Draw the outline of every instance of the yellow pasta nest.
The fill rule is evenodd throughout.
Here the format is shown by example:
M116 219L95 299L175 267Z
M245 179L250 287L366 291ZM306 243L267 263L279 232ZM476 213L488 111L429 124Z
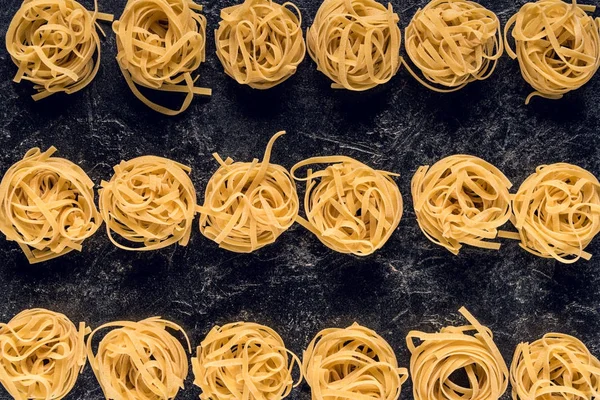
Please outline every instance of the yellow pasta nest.
M195 378L194 384L202 389L201 400L229 400L236 399L259 400L281 400L289 395L293 387L299 385L302 380L302 375L295 384L291 373L295 366L300 364L298 357L288 350L280 336L271 328L254 323L238 322L213 327L197 349L197 358L192 358L192 365Z
M191 75L205 60L206 18L200 14L202 7L189 0L128 0L120 20L113 22L113 29L117 38L117 61L130 89L139 100L152 109L166 115L176 115L186 110L190 105L194 95L211 95L211 89L195 87L195 80ZM151 101L140 92L136 85L165 92L185 93L186 97L179 109L170 109Z
M324 0L317 13L313 23L307 33L308 52L317 65L318 69L334 82L331 88L343 88L356 91L364 91L389 81L397 72L400 66L401 33L398 26L399 18L393 11L391 3L387 8L374 0Z
M273 136L269 142L262 163L256 159L251 162L234 162L229 158L224 161L215 153L213 155L221 166L210 179L206 188L204 205L199 207L200 217L200 230L203 235L219 244L221 248L240 253L249 253L274 242L280 234L287 230L294 222L299 210L299 202L295 184L289 172L281 166L269 162L272 148L276 139L286 133L282 131Z
M521 241L520 246L531 253L544 258L553 258L563 263L573 263L582 258L589 260L592 255L584 251L586 247L600 231L600 182L589 172L577 166L564 163L539 166L522 184L513 200L513 216L510 220L519 232L518 234L503 232L503 236Z
M19 68L14 80L17 84L23 80L31 81L38 93L32 96L37 101L58 92L74 93L88 85L94 78L100 66L100 43L96 28L96 20L112 21L113 15L87 11L79 2L72 0L25 0L13 18L6 34L6 47L15 65Z
M416 331L409 332L407 339L407 345L411 353L410 372L413 382L413 394L415 400L497 400L503 395L507 388L508 382L508 368L493 340L492 333L489 328L483 326L463 307L458 311L469 321L470 325L458 327L445 327L438 333L427 333ZM462 383L454 380L457 374L463 373L468 382ZM421 341L419 345L415 345L415 340ZM467 333L472 331L477 332L472 335Z
M476 2L461 0L433 0L422 9L418 10L405 31L406 51L412 61L419 69L427 81L434 85L425 82L408 68L412 75L425 86L438 92L448 92L461 89L470 82L487 79L494 71L498 60L503 53L503 44L500 23L496 15Z
M500 249L499 243L485 241L485 239L495 239L498 235L498 228L506 223L510 218L511 213L509 189L512 185L500 170L480 158L467 155L453 155L439 161L432 166L421 166L412 178L411 188L415 212L419 226L427 238L433 242L444 247L456 255L464 244L489 249Z
M83 241L95 233L102 221L94 202L94 184L81 168L68 160L52 156L56 149L53 147L42 153L39 148L33 148L26 153L23 159L10 167L0 183L0 229L7 239L18 243L30 263L37 263L58 257L74 250L81 251Z
M403 201L398 187L391 177L397 174L376 170L351 158L343 156L333 156L331 157L316 157L305 160L295 165L291 171L295 180L306 181L306 192L304 204L307 219L298 216L297 221L303 226L317 236L320 241L331 249L341 253L350 253L360 256L365 256L371 254L384 245L398 226L403 212ZM295 174L297 169L312 164L332 164L323 170L314 172L309 168L306 178L298 178Z
M304 58L306 49L301 26L301 13L293 3L287 2L281 5L270 0L246 0L242 3L221 10L221 20L215 34L217 54L227 74L241 84L247 84L254 89L269 89L285 81L295 73L298 66Z
M86 363L85 342L85 337L89 332L84 323L80 323L78 330L74 325L65 315L42 309L29 309L21 312L6 324L0 324L0 381L6 390L14 399L59 400L67 396L75 384L79 375Z
M589 81L600 66L600 35L599 31L600 19L595 20L586 13L595 11L595 6L578 5L575 0L571 4L558 0L539 0L539 1L525 4L505 25L504 38L509 56L513 59L517 57L523 78L535 89L526 99L526 105L535 95L551 99L560 99L565 93L579 88ZM508 39L511 28L516 51L511 48Z
M522 343L517 346L512 363L510 374L513 399L518 400L586 399L600 398L600 361L594 357L583 343L574 337L558 333L549 333L532 343Z
M408 372L406 368L399 368L393 349L382 337L372 330L355 323L346 329L331 328L319 332L304 351L302 368L306 380L311 388L313 400L371 399L390 400L397 400L401 392L401 387L408 377Z
M186 246L189 242L193 221L196 211L196 195L194 186L188 174L192 170L188 167L165 158L153 156L143 156L127 161L123 161L114 168L115 173L109 182L102 181L99 193L99 208L106 225L107 233L112 243L121 249L143 251L160 249L175 243ZM122 245L113 238L112 231L131 243L141 243L136 247Z
M188 337L180 326L172 322L164 320L159 317L154 317L137 322L121 321L104 324L93 331L87 339L87 352L89 361L106 399L149 399L166 400L175 398L179 390L184 388L184 381L188 374L188 361L186 353L182 345L167 329L180 332L185 338L189 352L191 348ZM116 328L107 333L99 343L96 356L93 351L92 340L97 332L107 328Z

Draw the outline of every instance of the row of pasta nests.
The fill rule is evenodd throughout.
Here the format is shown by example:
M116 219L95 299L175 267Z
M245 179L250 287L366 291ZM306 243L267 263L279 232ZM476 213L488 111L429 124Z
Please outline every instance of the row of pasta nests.
M372 254L386 243L399 225L403 212L403 199L393 173L377 170L347 156L313 157L298 163L289 170L270 161L273 145L284 131L273 136L268 144L262 161L238 162L213 154L220 166L206 185L203 205L197 205L196 191L189 175L191 168L171 160L155 156L143 156L118 164L111 179L100 183L98 212L94 200L94 184L81 168L68 160L53 156L55 147L43 152L36 148L29 151L22 160L10 167L0 183L0 229L8 240L17 241L31 263L48 260L82 248L82 242L96 232L104 221L109 240L121 249L142 251L157 250L177 243L183 246L188 244L196 214L200 213L199 228L202 234L225 249L240 253L250 253L274 242L285 231L297 222L315 235L326 246L338 252L364 256ZM534 254L567 263L592 257L584 249L600 231L600 184L593 174L577 166L563 163L541 166L525 181L514 195L509 194L511 183L498 168L479 158L467 155L452 155L430 166L421 166L412 178L411 187L414 209L419 226L428 239L457 255L463 244L498 250L501 244L489 240L499 237L518 239L523 248ZM304 217L299 214L300 206L295 181L305 182ZM498 230L510 219L519 233ZM313 171L312 166L327 165L325 169ZM308 167L302 178L297 171Z
M118 400L133 399L162 400L175 399L188 375L188 353L192 352L190 341L183 328L174 322L155 317L136 322L120 321L104 324L93 331L82 322L77 328L65 315L44 309L32 309L21 312L6 324L0 324L0 382L14 399L60 400L69 394L88 360L106 399ZM409 369L399 367L395 352L388 342L374 331L356 323L344 329L331 328L320 331L304 351L302 360L287 348L281 336L270 327L250 322L237 322L213 327L200 344L191 362L196 385L201 388L201 400L282 400L305 379L315 400L371 399L397 400L409 375ZM481 324L463 307L459 311L469 322L464 326L448 326L435 333L412 331L405 337L410 354L410 367L414 400L497 400L505 393L510 378L513 400L558 399L592 399L600 396L600 362L576 337L551 332L531 343L519 343L514 354L510 372L493 338L492 331Z
M374 0L324 0L307 32L306 45L302 31L300 10L292 3L279 4L269 0L246 0L240 4L223 9L215 38L217 53L226 73L240 83L259 89L267 89L282 83L293 75L304 58L306 49L321 71L333 81L332 87L363 91L388 82L404 63L412 75L426 87L441 92L456 91L473 81L486 79L492 74L506 46L509 57L518 59L523 77L534 89L526 101L537 95L555 99L588 83L600 65L600 23L587 14L596 7L554 0L541 0L525 4L508 22L502 35L499 19L493 12L474 2L465 0L434 0L416 12L405 32L406 51L414 66L422 73L419 77L400 56L401 38L399 18L389 3L387 7ZM196 87L192 73L205 61L206 19L201 13L202 7L189 0L129 0L119 20L113 23L118 49L117 60L128 85L134 94L149 107L168 116L186 111L195 95L211 95L211 89ZM6 36L7 49L18 68L15 81L27 80L33 82L38 93L33 98L37 100L58 92L74 93L90 83L98 71L100 60L100 46L96 21L112 21L113 16L95 11L90 12L74 0L25 1L12 20ZM138 87L160 91L184 93L185 97L179 108L171 109L149 99ZM514 40L515 51L509 45L509 36Z

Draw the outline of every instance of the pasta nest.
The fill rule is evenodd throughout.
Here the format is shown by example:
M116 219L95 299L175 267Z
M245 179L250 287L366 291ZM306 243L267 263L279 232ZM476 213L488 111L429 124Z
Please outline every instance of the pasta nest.
M496 250L500 248L499 243L485 241L485 239L495 239L498 235L498 228L507 222L511 215L511 202L509 191L512 185L503 173L493 165L479 158L468 155L452 155L437 162L432 166L421 166L412 178L411 187L415 213L420 228L427 238L433 242L444 247L454 254L458 254L463 244Z
M191 347L188 337L180 326L172 322L164 320L159 317L153 317L137 322L121 321L104 324L93 331L87 339L87 355L94 373L107 399L131 399L166 400L175 398L179 389L183 389L185 380L188 374L188 362L186 353L181 343L167 329L180 332L185 339L190 353ZM92 340L97 332L107 328L117 328L108 332L99 343L96 356L92 349Z
M40 400L53 399L59 400L67 396L76 383L79 374L86 364L85 341L84 336L90 332L84 323L80 323L78 330L65 315L42 309L31 309L22 311L6 324L0 324L0 382L11 396L15 399L36 399Z
M302 368L306 380L312 391L312 400L369 399L394 400L399 399L402 384L408 379L408 372L406 368L399 368L393 349L382 337L372 330L355 323L346 329L331 328L319 332L304 351Z
M301 14L299 10L293 3L287 2L281 5L269 0L246 0L242 3L221 10L221 20L215 34L217 54L227 74L241 84L247 84L254 89L269 89L285 81L293 75L304 58L306 49L301 26Z
M590 399L600 397L600 361L594 357L583 343L574 337L558 333L549 333L532 343L522 343L517 346L513 359L510 373L513 399L528 400L540 399L545 400L564 398L565 399Z
M533 254L546 258L553 258L564 263L574 263L582 257L589 260L592 256L583 250L600 231L600 182L589 172L577 166L564 163L539 166L535 172L525 180L514 197L512 222L519 232L517 238L521 240L521 247Z
M445 399L458 400L497 400L504 394L508 385L508 368L493 340L492 332L488 328L481 325L463 306L459 311L471 324L459 327L445 327L438 333L427 333L416 331L409 332L407 339L407 346L411 353L410 366L410 372L413 383L413 394L415 400L441 400ZM466 385L459 383L454 379L459 372L464 372L467 381ZM474 336L467 333L471 331L475 331ZM415 340L419 340L421 344L415 345Z
M433 0L422 9L418 10L405 31L406 51L411 60L419 69L427 81L433 83L435 86L425 82L410 70L411 74L425 86L435 91L444 92L459 90L471 82L488 78L494 72L498 60L503 53L503 42L499 19L494 13L475 2L462 0Z
M294 223L299 209L299 202L295 184L289 172L282 166L270 163L271 150L276 139L286 133L282 131L273 136L268 143L262 163L256 159L251 162L234 162L229 158L224 161L215 152L214 156L221 166L210 179L206 188L204 205L200 207L200 230L203 235L217 243L221 248L240 253L249 253L272 243Z
M403 201L398 187L391 177L397 174L376 170L351 158L342 156L316 157L305 160L295 165L291 171L295 180L306 181L306 191L304 203L306 218L298 217L297 221L307 229L317 236L320 241L328 247L338 252L365 256L371 254L384 245L398 226L403 212ZM298 178L295 174L297 169L312 164L332 164L323 170L314 172L309 168L306 178Z
M106 223L106 228L109 238L117 247L127 250L155 250L177 243L183 246L188 244L197 207L195 188L188 174L192 170L188 167L165 158L153 156L143 156L127 161L123 161L114 168L115 173L109 182L102 181L99 196L100 211ZM113 238L112 231L132 244L140 242L141 246L122 245Z
M600 65L600 35L599 31L600 19L595 20L586 12L595 12L595 6L578 5L575 0L570 5L560 0L542 0L526 4L506 23L504 30L504 38L509 56L513 59L517 57L523 78L535 89L526 99L526 105L535 95L551 99L559 99L566 93L582 86L592 78ZM508 41L510 29L516 46L514 52Z
M38 93L33 96L34 100L40 100L58 92L74 93L88 85L94 78L100 66L100 41L96 30L97 20L112 21L113 15L87 11L79 2L72 0L25 0L12 19L6 34L6 47L14 63L19 69L14 79L17 84L23 80L31 81Z
M101 225L102 221L94 202L94 184L80 167L68 160L52 156L56 149L52 147L43 153L37 148L30 149L22 160L12 165L5 174L0 184L0 229L7 239L18 243L30 263L37 263L58 257L74 250L81 251L83 241L93 235Z
M397 72L400 66L401 31L398 26L399 18L389 3L387 7L373 0L325 0L320 7L313 22L307 33L308 53L316 63L320 71L333 81L332 88L343 88L355 91L364 91L389 81Z
M194 95L211 95L211 89L195 87L191 72L195 71L205 59L206 27L206 18L200 14L202 7L189 0L128 0L120 19L112 24L117 40L117 60L129 87L136 97L153 110L168 115L176 115L186 110L190 105ZM171 109L152 102L139 91L136 85L165 92L177 92L187 94L179 109Z
M213 327L197 349L197 358L192 358L192 365L195 377L194 384L201 388L202 392L200 398L204 400L228 400L237 399L260 400L279 400L288 396L293 388L300 384L302 377L294 384L292 373L295 366L300 364L298 357L286 348L282 339L275 331L268 327L254 323L238 322Z

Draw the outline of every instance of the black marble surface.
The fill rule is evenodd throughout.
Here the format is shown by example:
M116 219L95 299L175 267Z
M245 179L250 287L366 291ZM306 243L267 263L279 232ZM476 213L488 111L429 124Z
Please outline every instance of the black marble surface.
M418 167L454 153L468 153L482 157L501 168L516 187L541 163L572 162L600 176L599 133L600 77L559 101L535 99L529 107L523 103L530 90L520 76L517 64L504 55L495 74L485 82L474 83L458 93L442 95L421 87L404 69L386 86L363 94L333 91L308 56L292 79L271 91L258 92L239 85L225 75L214 52L213 33L222 7L233 4L233 0L218 0L205 3L210 32L206 63L201 66L199 84L212 87L215 95L209 100L197 98L186 113L171 119L148 110L130 92L115 63L115 36L106 24L107 38L102 40L102 66L95 82L74 96L59 95L38 103L31 101L32 88L27 84L18 85L10 81L16 70L4 48L0 50L0 171L4 171L30 148L56 146L59 155L80 164L97 184L112 175L112 166L123 160L146 154L165 156L189 165L200 198L217 164L210 155L215 151L240 161L260 157L269 138L280 129L289 132L275 144L273 160L287 167L308 156L346 154L377 168L401 173L398 183L405 199L404 218L388 244L373 256L361 258L333 253L299 225L287 231L275 244L247 256L223 251L194 229L190 244L148 253L129 253L113 247L102 230L85 242L83 252L31 267L15 243L0 240L0 321L6 321L24 308L45 307L67 314L74 321L85 321L92 326L118 319L138 319L159 315L182 324L196 346L213 325L242 320L262 322L278 330L291 349L299 355L315 333L326 327L343 327L355 321L377 330L396 350L401 366L408 366L409 354L403 341L410 329L434 331L448 324L464 323L456 312L462 304L494 331L497 343L509 364L516 344L554 330L578 336L600 357L600 238L588 247L595 257L569 266L534 257L506 239L500 252L466 248L456 257L425 239L417 226L410 196L410 178ZM88 366L68 399L99 399L103 396ZM498 14L504 24L524 0L482 1ZM425 0L392 1L400 16L402 29ZM20 2L16 0L2 0L0 10L1 40ZM319 7L319 0L297 0L307 27ZM120 15L126 0L100 0L101 11ZM192 373L178 399L196 399L200 390L192 385ZM304 383L289 399L310 399L310 391ZM407 383L400 398L412 398L411 385ZM0 399L9 396L0 388Z

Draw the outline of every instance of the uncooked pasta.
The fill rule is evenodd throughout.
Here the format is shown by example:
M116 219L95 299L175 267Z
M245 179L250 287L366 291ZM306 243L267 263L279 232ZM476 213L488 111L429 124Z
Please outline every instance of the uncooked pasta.
M473 81L487 79L494 71L498 60L503 53L503 43L500 23L496 15L476 2L463 0L433 0L423 8L418 10L405 31L406 51L412 62L421 72L425 80L418 76L406 65L413 76L426 87L439 92L457 91Z
M299 202L295 184L289 172L282 166L270 163L271 151L275 140L286 132L281 131L272 137L267 146L262 163L255 159L251 162L235 162L229 158L222 160L218 154L212 154L221 166L209 180L205 193L204 205L199 207L200 217L200 230L203 235L217 243L224 249L241 253L248 253L272 243L293 224L298 213Z
M401 64L400 54L401 38L400 28L398 27L399 17L393 10L391 3L386 7L374 0L324 0L315 17L313 24L307 32L307 41L308 51L320 71L333 81L332 88L343 88L355 91L364 91L389 81L397 72Z
M205 59L206 27L206 18L200 14L202 7L189 0L128 0L120 19L112 24L117 38L117 61L129 87L136 97L153 110L171 116L179 114L187 109L195 95L210 95L212 90L195 86L196 78L192 78L192 72L196 70ZM180 108L172 109L158 104L150 100L135 85L163 92L185 93L185 97Z
M97 1L94 0L95 10L91 13L75 0L25 0L12 19L6 34L6 48L18 69L13 81L18 83L24 80L32 82L37 93L31 97L35 100L40 100L60 91L69 94L79 91L90 83L97 74L100 64L100 41L96 29L98 20L112 21L114 16L97 12Z
M18 243L30 263L37 263L58 257L74 250L81 251L83 241L95 233L102 221L94 202L94 184L80 167L68 160L52 156L57 149L53 147L42 153L38 147L28 151L22 160L12 165L5 174L0 184L0 231L10 240Z
M85 337L90 331L82 321L77 328L65 315L44 309L28 309L18 314L6 324L0 324L0 382L14 399L59 400L67 396L75 384L80 373L86 364Z
M536 2L527 3L506 23L504 30L504 39L506 43L507 52L512 59L518 59L523 78L533 87L534 91L526 98L526 105L535 95L551 99L560 99L566 93L579 88L591 79L600 66L600 19L595 19L587 14L595 11L596 6L580 5L574 0L570 3L559 0L540 0ZM509 35L514 39L515 50L510 46Z
M195 189L189 176L190 168L171 160L155 156L143 156L127 161L123 161L114 168L114 174L110 181L103 181L99 193L99 208L106 225L106 230L111 241L120 249L144 251L159 249L177 243L183 246L188 244L197 205ZM125 246L113 237L113 232L128 242Z
M402 384L408 379L408 372L406 368L399 368L397 360L392 348L382 337L372 330L355 323L346 329L331 328L320 331L304 351L302 367L306 381L311 388L313 400L373 399L386 400L397 400L400 396Z
M306 181L306 193L304 203L306 219L298 216L297 221L316 236L326 246L338 252L365 256L373 253L384 245L398 226L403 212L403 201L398 187L392 178L398 175L388 172L376 170L354 159L343 156L332 156L328 157L316 157L301 161L290 170L295 180ZM298 169L313 164L331 164L323 170L318 171L308 170L306 177L300 178L295 174Z
M180 341L168 331L179 332L185 340L189 353L192 349L188 338L181 326L156 316L137 322L122 321L107 323L95 329L87 339L87 352L89 361L106 399L116 400L129 399L167 400L175 398L179 390L184 388L184 381L188 374L188 361L186 352ZM103 337L98 346L96 354L94 354L92 341L96 333L107 328L114 328Z
M192 359L192 366L195 378L194 384L202 389L201 400L234 400L238 399L255 400L281 400L289 395L293 387L299 385L302 380L301 372L295 384L292 374L295 367L301 364L297 356L287 349L280 335L271 328L254 323L244 322L238 322L220 326L214 326L197 349L197 357Z
M591 399L600 398L600 362L581 341L572 336L558 333L549 333L532 343L520 343L516 348L511 366L510 375L512 390L512 396L514 400L562 399Z
M493 340L493 336L490 329L480 324L463 306L459 311L468 321L470 325L455 327L451 326L445 327L438 333L428 333L416 331L409 332L407 339L407 346L411 353L410 372L413 383L414 400L497 400L503 395L507 388L508 382L508 368ZM462 384L453 379L462 372L468 382Z
M509 190L512 184L499 169L482 159L468 155L452 155L437 162L432 166L421 166L412 178L411 187L415 213L419 226L427 238L433 242L444 247L456 256L463 244L490 249L500 249L500 243L486 241L498 237L498 228L507 222L511 215L511 204Z
M502 232L501 236L519 240L522 248L535 255L546 258L553 258L563 263L573 263L582 258L589 260L592 256L584 250L600 231L600 183L596 177L584 169L574 165L563 163L539 166L536 171L523 182L513 200L513 215L511 221L519 233Z
M221 20L218 28L215 32L217 55L227 74L241 84L246 84L255 89L269 89L285 81L293 75L304 58L306 49L301 26L301 15L299 9L291 2L279 4L270 0L246 0L242 3L221 10Z

